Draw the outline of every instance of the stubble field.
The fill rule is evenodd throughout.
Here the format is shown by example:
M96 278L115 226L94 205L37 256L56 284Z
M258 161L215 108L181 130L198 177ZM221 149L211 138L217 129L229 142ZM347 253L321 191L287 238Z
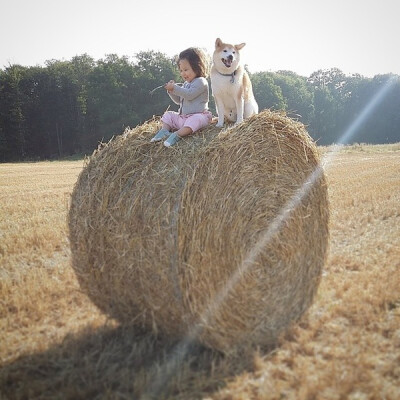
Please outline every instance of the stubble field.
M279 345L270 351L256 352L249 357L227 357L200 347L194 347L184 358L174 355L174 343L140 333L106 318L81 292L71 267L66 222L70 195L84 161L0 164L0 399L199 399L218 400L271 399L378 399L395 400L400 398L400 144L383 146L360 145L345 147L332 155L326 169L331 210L329 255L315 302L306 315L281 338ZM321 147L321 151L327 156L333 149Z

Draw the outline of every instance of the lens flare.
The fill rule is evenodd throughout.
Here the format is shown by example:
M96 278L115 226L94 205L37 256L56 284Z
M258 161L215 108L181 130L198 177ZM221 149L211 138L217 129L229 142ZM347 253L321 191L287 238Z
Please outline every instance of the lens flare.
M381 103L395 83L400 79L396 76L391 76L368 103L359 115L349 126L341 136L335 145L331 146L322 159L321 164L312 172L290 200L286 204L266 229L264 233L250 251L224 287L210 301L206 310L200 318L198 323L193 326L188 332L185 338L175 346L168 356L166 361L160 366L157 375L140 399L144 400L156 398L158 394L162 393L171 377L175 374L180 365L192 348L194 343L201 332L202 326L212 323L213 316L224 301L229 293L234 289L240 278L253 264L255 260L264 248L279 231L291 214L306 196L332 161L343 145L350 143L352 138L364 122L368 120L372 111Z

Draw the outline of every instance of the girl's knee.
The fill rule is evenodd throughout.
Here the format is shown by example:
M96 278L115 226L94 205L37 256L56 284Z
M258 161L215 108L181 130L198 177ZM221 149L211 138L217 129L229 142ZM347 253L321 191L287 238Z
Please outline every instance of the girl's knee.
M186 126L190 127L192 129L193 133L205 127L210 123L210 119L205 115L197 115L189 118L185 125Z
M183 127L179 129L176 133L181 137L183 137L191 134L195 132L194 131L191 127L187 126L183 126Z

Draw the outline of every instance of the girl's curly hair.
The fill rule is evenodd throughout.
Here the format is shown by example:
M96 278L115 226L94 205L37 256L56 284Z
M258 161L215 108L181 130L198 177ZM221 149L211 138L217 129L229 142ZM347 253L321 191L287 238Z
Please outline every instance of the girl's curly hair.
M191 47L187 49L182 51L178 56L177 63L179 67L179 62L183 59L187 60L195 73L197 77L203 77L207 78L209 71L209 60L206 54L201 48Z

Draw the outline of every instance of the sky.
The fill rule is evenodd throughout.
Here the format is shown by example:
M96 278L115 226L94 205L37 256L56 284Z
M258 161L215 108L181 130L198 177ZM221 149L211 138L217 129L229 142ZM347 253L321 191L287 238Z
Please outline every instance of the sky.
M0 69L16 63L25 66L44 65L47 60L68 60L77 55L87 54L97 60L104 58L108 54L132 57L139 52L150 50L159 51L171 57L188 47L195 46L203 48L211 54L214 49L215 40L219 37L225 42L234 44L247 43L242 52L242 58L250 72L289 70L305 77L320 69L338 68L347 74L358 73L368 78L378 74L394 73L400 75L400 58L399 53L400 25L398 21L399 0L337 0L333 1L317 0L201 0L197 1L133 0L0 0L1 19L0 28Z

